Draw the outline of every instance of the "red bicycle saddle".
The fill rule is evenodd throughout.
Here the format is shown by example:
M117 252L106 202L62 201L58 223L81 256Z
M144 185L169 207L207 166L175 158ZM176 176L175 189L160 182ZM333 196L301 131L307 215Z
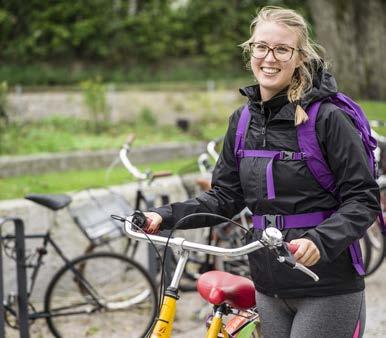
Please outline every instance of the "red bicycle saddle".
M247 309L255 306L255 290L253 282L247 278L220 271L209 271L200 276L197 282L197 289L201 296L207 301L212 304L217 305L224 303L226 303L237 309Z

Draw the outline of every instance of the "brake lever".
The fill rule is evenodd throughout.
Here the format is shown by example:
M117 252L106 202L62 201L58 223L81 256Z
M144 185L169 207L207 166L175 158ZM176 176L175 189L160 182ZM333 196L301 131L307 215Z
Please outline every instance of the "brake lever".
M283 242L283 243L280 247L276 247L275 250L277 257L278 261L285 264L293 269L299 270L307 275L312 278L315 282L319 281L319 276L302 264L296 262L289 248L287 243Z

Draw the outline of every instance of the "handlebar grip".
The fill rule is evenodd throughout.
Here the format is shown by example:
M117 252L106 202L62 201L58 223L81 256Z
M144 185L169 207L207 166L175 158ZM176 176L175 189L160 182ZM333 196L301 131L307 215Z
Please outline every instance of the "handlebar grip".
M136 210L132 215L132 217L131 222L138 227L142 229L143 228L144 228L147 223L147 218L140 210Z
M127 138L126 144L129 145L131 145L134 141L136 137L135 133L130 133Z
M300 245L296 244L287 243L288 250L292 253L290 254L295 254L299 247L299 246Z
M156 178L165 177L172 176L173 174L172 172L168 171L165 171L161 172L157 172L152 174L152 178Z

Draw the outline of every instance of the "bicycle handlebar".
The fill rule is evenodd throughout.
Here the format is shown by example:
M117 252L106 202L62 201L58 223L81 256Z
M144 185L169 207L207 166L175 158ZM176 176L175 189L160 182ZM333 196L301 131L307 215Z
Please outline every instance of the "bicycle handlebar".
M218 158L219 158L219 154L215 149L215 148L219 143L223 141L224 137L222 136L221 136L209 142L207 146L207 151L210 156L217 162Z
M289 250L292 251L297 249L296 245L292 245L284 242L281 232L275 228L268 228L264 231L263 236L264 240L255 241L238 248L225 248L188 241L182 237L168 238L162 236L146 234L133 230L132 222L137 223L134 220L135 214L125 218L124 230L129 237L139 241L151 241L156 244L173 246L183 251L193 251L200 252L217 256L233 257L242 256L267 246L272 249L283 252L284 247L284 253L283 255L278 254L278 259L280 263L285 263L293 268L303 272L318 282L319 277L313 272L301 264L294 261L293 257L288 257L284 254ZM141 213L140 217L141 217L140 221L146 222L146 217Z
M130 152L132 143L133 143L136 137L134 133L128 135L127 141L122 147L119 153L120 160L127 170L137 179L141 181L147 181L150 183L153 179L158 178L165 177L173 175L173 173L169 171L158 172L154 173L150 171L145 173L141 172L138 168L133 165L130 160L128 154Z
M119 156L122 163L131 174L136 178L140 180L145 180L149 178L149 175L145 173L141 173L130 161L127 155L130 150L130 146L126 143L121 149L119 153Z
M241 247L237 248L223 248L215 246L188 241L181 237L170 238L169 240L165 237L157 235L144 234L140 232L135 231L132 226L130 217L127 217L125 223L124 229L127 235L132 238L139 241L152 241L153 243L165 246L167 242L169 246L178 248L182 250L191 251L196 251L208 254L219 256L227 256L232 257L241 256L262 248L263 244L259 241L253 242Z

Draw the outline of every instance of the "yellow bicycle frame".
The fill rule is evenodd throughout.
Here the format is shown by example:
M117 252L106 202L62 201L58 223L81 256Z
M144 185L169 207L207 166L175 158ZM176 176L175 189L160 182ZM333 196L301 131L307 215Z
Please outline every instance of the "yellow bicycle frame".
M151 338L170 338L172 332L174 321L176 310L176 302L178 297L169 296L165 294L162 306L160 315L158 319L152 332Z
M152 331L151 338L171 338L176 310L176 302L178 298L177 294L173 295L165 295L162 306L160 315ZM215 316L214 316L208 329L206 337L209 338L218 338L219 333L221 332L224 338L229 338L229 334L225 330L223 326L222 317L222 312L216 312Z
M216 312L215 316L213 317L209 328L208 329L207 333L206 338L218 338L218 336L220 332L222 333L222 337L227 338L229 338L229 335L223 327L222 317L222 313Z

